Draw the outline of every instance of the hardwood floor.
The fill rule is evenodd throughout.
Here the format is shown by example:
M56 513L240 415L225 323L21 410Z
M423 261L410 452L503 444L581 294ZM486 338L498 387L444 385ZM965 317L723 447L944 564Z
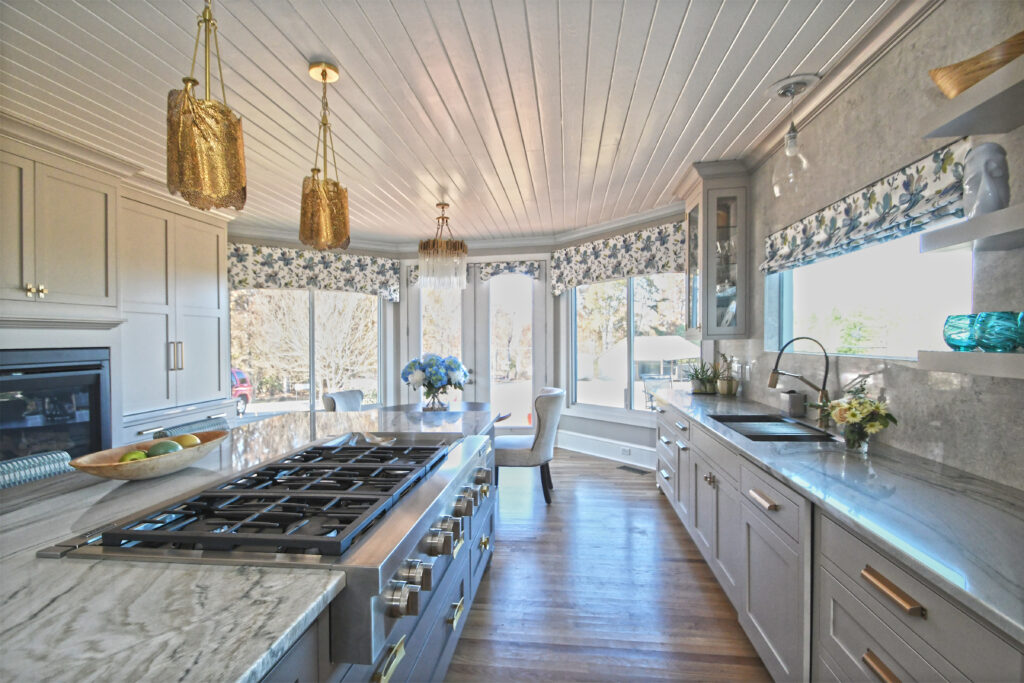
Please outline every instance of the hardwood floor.
M664 496L655 487L652 473L640 474L618 468L618 463L559 449L551 466L552 505L544 505L538 474L535 468L501 468L497 543L490 569L484 577L448 673L448 681L557 680L561 681L634 680L640 679L771 680L736 619L736 613Z

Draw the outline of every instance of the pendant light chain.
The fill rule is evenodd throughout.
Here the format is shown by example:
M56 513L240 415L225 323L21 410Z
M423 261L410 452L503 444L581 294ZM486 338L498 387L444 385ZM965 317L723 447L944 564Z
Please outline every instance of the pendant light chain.
M212 16L212 0L205 0L204 12L197 18L197 29L190 69L189 78L193 78L198 54L198 48L203 29L207 28L207 37L205 45L206 51L206 62L205 67L206 81L204 85L206 93L206 99L209 99L209 31L212 30L215 52L217 60L219 78L222 91L222 102L227 106L226 90L219 47L219 40L216 21Z
M329 145L335 172L335 179L339 178L338 168L335 149L331 132L330 113L327 95L327 70L321 70L322 87L320 133L317 138L317 143L315 153L314 166L320 162L320 152L321 139L323 139L323 176L324 180L328 179L327 150Z

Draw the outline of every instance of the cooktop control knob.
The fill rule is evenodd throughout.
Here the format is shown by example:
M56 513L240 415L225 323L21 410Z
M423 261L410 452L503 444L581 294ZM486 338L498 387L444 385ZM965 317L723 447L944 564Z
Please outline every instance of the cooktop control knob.
M466 495L458 495L454 501L453 515L457 517L468 517L472 516L474 507L474 501L472 496Z
M463 531L462 519L448 515L444 515L435 526L445 531L452 532L453 540L456 544L462 539Z
M451 532L447 532L441 529L432 528L428 533L424 540L426 552L433 557L452 554L454 546L453 536Z
M474 506L480 506L480 494L479 490L470 486L464 486L461 491L462 494L471 497L473 501Z
M474 484L480 485L481 484L489 484L491 481L492 470L489 468L480 468L476 470L474 477Z
M409 584L405 581L391 581L382 594L386 607L386 612L388 616L396 618L404 616L415 616L419 614L419 586Z
M397 578L410 584L417 586L422 590L432 590L432 575L433 563L426 563L416 559L409 559L399 570L396 574Z

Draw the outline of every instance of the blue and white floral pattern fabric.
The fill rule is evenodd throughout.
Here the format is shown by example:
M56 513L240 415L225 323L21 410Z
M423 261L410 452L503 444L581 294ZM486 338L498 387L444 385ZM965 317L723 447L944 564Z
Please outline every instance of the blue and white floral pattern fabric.
M634 276L673 272L684 272L686 265L686 231L682 221L662 225L554 251L551 263L551 292L557 296L570 289L582 285Z
M479 272L479 280L485 282L498 275L507 274L523 274L533 279L537 279L541 277L541 262L534 260L527 260L525 261L508 261L484 263L480 265Z
M761 271L770 274L848 253L869 246L918 232L937 220L964 217L964 208L962 204L964 161L971 147L969 138L963 138L779 231L767 237L765 243L765 260L760 266Z
M388 302L399 302L400 265L398 260L325 251L320 251L230 243L228 253L229 284L232 289L264 288L275 289L304 288L310 287L325 290L353 292L383 297Z

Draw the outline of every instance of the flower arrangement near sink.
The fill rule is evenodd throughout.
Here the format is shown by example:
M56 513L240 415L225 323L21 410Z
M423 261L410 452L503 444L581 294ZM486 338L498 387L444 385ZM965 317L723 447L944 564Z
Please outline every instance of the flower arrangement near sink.
M443 358L436 354L425 354L421 357L412 359L406 364L401 373L402 380L415 390L423 387L426 399L425 410L447 410L448 405L441 400L441 396L450 388L462 390L469 376L469 372L459 359L453 356Z
M834 400L827 404L828 415L843 429L843 435L847 450L867 454L869 437L880 432L891 424L898 424L897 419L889 410L887 402L868 397L864 381L862 381L850 388L842 399Z

